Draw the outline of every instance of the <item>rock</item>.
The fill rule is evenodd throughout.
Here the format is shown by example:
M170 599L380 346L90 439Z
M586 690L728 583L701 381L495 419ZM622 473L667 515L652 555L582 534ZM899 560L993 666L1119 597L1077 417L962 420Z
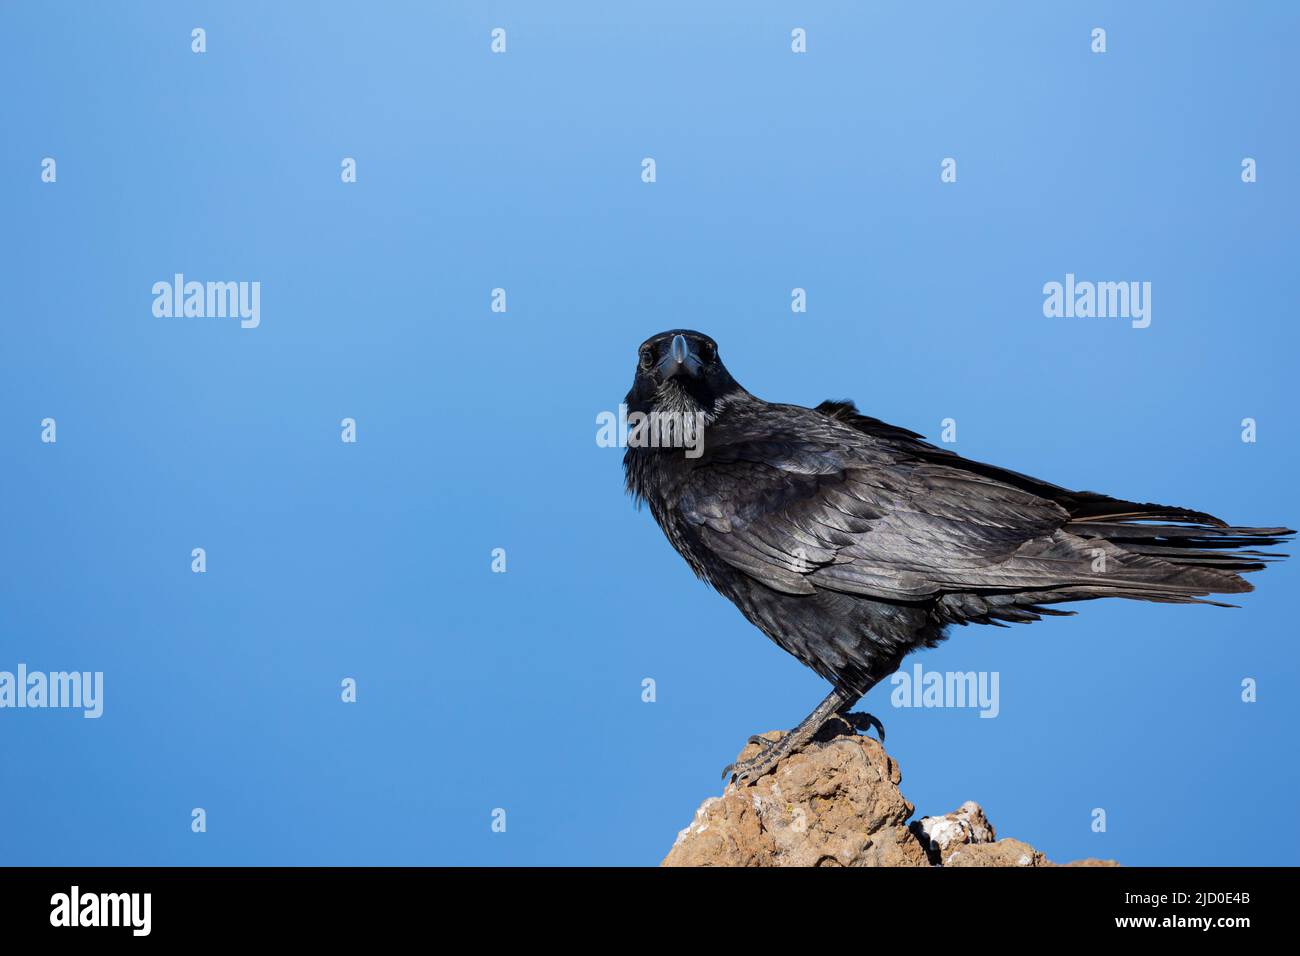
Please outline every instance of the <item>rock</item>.
M911 825L913 832L928 850L931 856L943 857L950 852L954 853L960 845L993 843L996 839L994 830L980 806L972 801L967 801L954 812L938 817L926 817Z
M679 833L662 866L1053 866L1040 851L1016 839L999 839L979 804L969 800L953 812L908 823L915 809L900 792L901 771L877 739L846 735L830 728L805 749L782 760L773 771L748 786L728 785L721 796L706 799L689 825ZM742 761L757 752L758 744L748 744L737 759ZM1071 865L1106 866L1116 863L1089 859ZM768 733L765 739L779 739L781 733Z
M897 789L901 776L897 766L874 738L848 736L813 745L781 762L774 771L749 786L729 786L721 797L709 798L700 806L691 825L681 832L663 864L669 866L928 866L927 855L906 824L914 809ZM757 744L749 744L737 759L744 759L757 752Z
M1053 865L1046 860L1043 854L1027 844L1015 839L1004 839L994 842L979 844L969 844L956 847L942 857L941 865L951 867L984 867L991 866L1028 867Z

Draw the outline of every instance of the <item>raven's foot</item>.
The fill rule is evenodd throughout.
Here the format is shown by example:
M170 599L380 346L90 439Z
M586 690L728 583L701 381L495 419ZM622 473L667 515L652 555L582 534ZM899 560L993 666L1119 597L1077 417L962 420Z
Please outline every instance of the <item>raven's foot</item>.
M826 742L845 735L868 734L870 730L875 729L881 742L886 738L882 722L873 715L863 712L845 712L832 714L820 727L813 731L801 742L796 736L800 729L782 735L775 740L763 735L752 735L746 743L760 747L759 752L750 758L729 765L723 770L722 777L736 783L750 783L770 772L783 759L813 741Z
M802 747L806 740L801 742L795 739L795 733L784 733L774 741L760 735L752 736L747 743L760 746L758 753L747 759L731 764L724 768L721 776L730 783L750 784L773 770L780 761Z
M754 756L727 766L722 775L724 779L737 784L750 784L773 770L782 759L800 750L816 737L833 716L838 717L852 729L858 729L854 721L862 715L843 714L861 697L837 689L819 704L817 708L794 729L775 740L770 740L763 736L751 737L748 743L757 744L762 748Z
M863 712L848 712L835 715L846 723L853 731L867 735L871 729L875 729L881 742L885 741L885 730L880 720L873 715Z

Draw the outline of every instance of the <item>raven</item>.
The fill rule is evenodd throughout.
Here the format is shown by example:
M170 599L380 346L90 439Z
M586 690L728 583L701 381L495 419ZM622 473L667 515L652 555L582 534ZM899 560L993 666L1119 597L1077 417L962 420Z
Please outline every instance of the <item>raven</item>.
M1240 573L1257 571L1278 554L1249 549L1284 542L1291 529L1235 527L1203 512L1076 491L963 457L925 442L921 435L861 414L850 401L827 401L814 408L764 402L741 387L723 365L714 339L682 328L657 334L641 344L635 379L626 401L630 421L653 422L696 422L704 431L691 456L665 442L632 435L624 459L627 488L638 504L645 502L668 539L697 575L726 597L771 640L831 683L833 690L796 728L775 742L750 738L764 747L755 757L724 769L723 776L749 784L810 741L827 721L838 716L856 730L879 722L850 710L870 688L896 670L909 651L939 644L951 624L1025 622L1074 613L1048 606L1109 596L1165 603L1217 603L1203 597L1252 591Z

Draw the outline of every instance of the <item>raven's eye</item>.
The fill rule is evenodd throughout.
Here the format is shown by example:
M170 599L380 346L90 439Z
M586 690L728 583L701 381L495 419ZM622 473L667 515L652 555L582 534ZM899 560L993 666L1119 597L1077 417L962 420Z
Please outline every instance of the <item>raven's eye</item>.
M716 356L716 347L711 341L705 341L701 343L700 351L700 357L705 362L711 362Z
M654 359L653 352L648 345L640 349L639 356L639 362L641 369L648 371L654 366Z

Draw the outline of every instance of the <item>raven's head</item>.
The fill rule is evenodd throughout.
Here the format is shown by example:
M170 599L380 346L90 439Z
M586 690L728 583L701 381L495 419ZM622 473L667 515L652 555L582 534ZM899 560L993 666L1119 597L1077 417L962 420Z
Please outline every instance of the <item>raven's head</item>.
M708 336L692 330L678 329L655 334L639 347L637 370L632 388L625 401L630 411L692 414L701 413L707 421L716 411L720 400L731 394L742 391L720 360L716 343Z

